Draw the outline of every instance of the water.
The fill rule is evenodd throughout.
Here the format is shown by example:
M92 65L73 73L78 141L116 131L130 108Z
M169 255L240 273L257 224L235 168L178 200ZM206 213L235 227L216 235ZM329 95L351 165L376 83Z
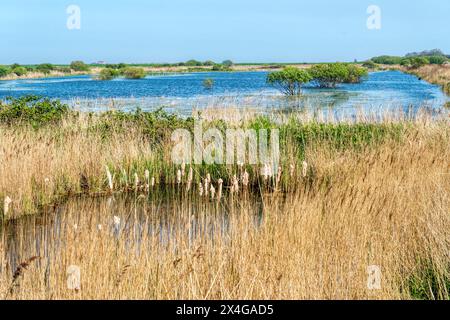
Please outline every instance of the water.
M266 83L267 72L215 72L150 76L140 80L117 79L110 81L98 81L89 76L80 76L59 78L0 81L0 100L10 96L16 97L31 94L60 99L78 109L96 111L103 110L112 107L127 111L133 110L139 107L144 110L153 110L163 105L168 111L186 115L190 114L193 108L203 108L211 106L255 107L263 109L272 109L289 108L301 106L315 108L332 108L339 111L353 109L373 110L395 108L426 107L439 110L449 99L442 92L439 87L418 79L417 77L396 71L370 73L368 79L359 84L344 84L335 89L317 89L308 84L301 99L287 99ZM202 84L205 78L214 79L214 88L210 90L205 89Z
M10 220L0 227L0 245L3 237L4 246L0 253L0 259L6 260L13 271L23 261L31 257L36 256L46 259L53 255L58 255L66 247L66 240L82 232L87 232L92 235L102 234L130 244L156 240L163 246L185 239L188 243L192 243L196 240L213 238L217 233L224 235L229 234L235 220L229 218L246 207L256 229L259 227L263 218L263 209L261 199L256 196L250 195L240 202L228 202L225 198L220 202L194 197L184 197L178 193L170 192L161 193L154 191L153 193L137 195L118 195L106 197L91 197L87 196L75 197L62 204L43 210L42 214L22 217L16 220ZM115 216L120 218L120 225L116 227L114 223Z

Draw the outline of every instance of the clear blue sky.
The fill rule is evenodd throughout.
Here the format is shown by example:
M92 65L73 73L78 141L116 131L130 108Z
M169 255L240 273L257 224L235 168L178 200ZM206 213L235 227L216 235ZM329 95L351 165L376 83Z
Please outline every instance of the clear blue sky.
M359 60L382 54L402 55L408 52L439 48L450 54L450 1L446 0L278 0L117 0L1 0L0 7L0 64L49 62L64 63L79 59L89 62L104 60L110 62L173 62L191 59L221 61L228 58L238 62L306 62ZM370 4L378 5L382 11L382 30L368 30L366 26L368 15L366 11ZM67 17L66 8L73 3L81 8L81 30L68 30L66 26Z

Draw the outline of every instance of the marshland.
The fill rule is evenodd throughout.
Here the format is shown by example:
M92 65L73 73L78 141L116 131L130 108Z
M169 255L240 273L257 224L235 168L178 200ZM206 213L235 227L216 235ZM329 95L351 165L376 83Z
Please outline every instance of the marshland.
M447 69L445 65L402 66L393 71L381 63L375 67L371 64L324 64L311 66L274 68L269 71L234 72L227 70L174 74L144 75L133 66L111 66L104 79L83 75L68 77L2 81L0 85L0 196L2 200L0 238L0 296L5 299L449 299L450 281L450 178L449 174L450 130L446 96L440 87L410 74L425 74L424 68ZM201 120L205 129L213 128L224 134L231 129L278 131L279 138L279 162L276 168L264 163L251 164L246 161L231 164L185 163L177 164L173 162L174 130L183 129L194 132L195 123ZM368 282L368 269L374 266L381 270L381 286L374 288ZM75 286L67 284L74 266L79 272L79 283ZM247 157L259 151L249 148ZM79 62L71 67L85 68Z

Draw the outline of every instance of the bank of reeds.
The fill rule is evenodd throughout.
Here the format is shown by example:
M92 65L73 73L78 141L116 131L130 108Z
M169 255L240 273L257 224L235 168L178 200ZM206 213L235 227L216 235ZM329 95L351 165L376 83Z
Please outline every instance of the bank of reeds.
M179 186L177 180L179 165L169 169L157 168L146 176L171 174L164 188L172 191L167 204L144 188L135 194L132 202L110 201L68 203L56 219L52 212L44 225L60 223L62 228L43 228L37 221L32 234L18 225L13 242L4 232L0 244L0 294L9 299L379 299L449 299L450 227L450 184L449 167L450 133L448 123L422 119L412 122L392 123L383 122L383 126L362 123L358 126L314 123L297 124L288 130L298 130L292 137L283 166L283 184L293 188L282 194L264 188L264 181L258 183L261 188L246 190L242 179L238 179L239 191L231 195L228 181L221 200L199 195L200 184L192 184L191 193L185 189L189 166ZM39 192L49 196L69 190L80 191L81 174L90 190L107 192L108 182L105 166L109 165L116 190L122 189L125 175L131 189L135 171L142 180L146 174L140 170L155 168L151 160L155 156L143 132L136 129L116 130L103 137L84 117L51 128L38 130L2 128L1 139L11 151L3 158L1 187L14 198L36 200L32 197ZM81 267L81 281L79 291L67 288L67 270L72 264ZM381 288L368 287L368 266L378 266L381 271ZM220 180L239 175L240 168L236 166L211 177L211 183L217 188ZM27 264L16 280L13 273L22 262L27 262L33 257L40 257ZM206 172L195 170L194 174L202 183L207 177ZM261 179L259 173L249 172L249 180ZM13 200L14 210L19 210L21 201ZM44 186L46 178L50 179L48 195ZM42 241L48 244L42 251ZM121 177L119 168L126 172ZM13 256L17 264L10 263Z

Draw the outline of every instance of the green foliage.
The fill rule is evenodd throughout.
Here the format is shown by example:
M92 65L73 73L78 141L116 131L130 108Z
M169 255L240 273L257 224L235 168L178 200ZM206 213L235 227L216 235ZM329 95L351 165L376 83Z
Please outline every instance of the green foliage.
M230 60L226 60L222 62L222 65L229 68L233 66L235 64Z
M0 64L0 78L3 77L7 76L11 71L8 67L4 66L1 66Z
M195 60L190 60L186 62L185 65L185 66L194 67L199 66L203 66L203 63L199 61Z
M420 266L416 272L407 279L406 284L406 291L413 299L422 300L442 300L447 298L450 291L450 276L439 274L430 262L419 262Z
M54 66L52 64L48 63L44 63L37 66L36 69L37 71L45 74L49 74L50 72L54 70Z
M231 69L231 68L221 64L215 64L212 69L212 71L217 71L221 72L230 71Z
M146 73L144 69L139 67L127 67L123 69L122 70L122 74L125 78L130 79L141 79L145 77L146 75Z
M448 60L449 59L444 56L429 56L428 59L430 64L434 64L441 65L448 61Z
M293 67L287 67L282 70L270 73L267 77L267 83L268 83L277 88L286 95L292 96L297 95L301 95L302 85L312 80L311 76L307 71Z
M321 87L329 88L333 88L342 83L356 83L360 82L363 77L367 75L367 69L359 67L355 65L343 63L329 63L327 64L322 64L316 65L310 68L309 71L314 81Z
M430 61L425 57L412 57L414 58L410 58L411 64L411 68L416 69L421 67L430 63Z
M99 80L111 80L119 76L120 74L120 72L118 70L110 68L103 68L100 72L99 76L98 77Z
M75 71L80 72L86 72L90 70L90 67L82 61L74 61L70 64L70 68Z
M128 66L124 63L121 63L117 64L107 64L106 63L105 68L119 70L117 69L122 69L127 67Z
M63 66L59 66L61 67L57 67L56 70L63 73L68 74L70 74L72 71L73 70L69 67Z
M37 96L25 96L20 98L9 98L4 102L0 102L0 123L11 125L14 124L29 124L34 127L38 127L47 124L54 124L61 120L66 115L69 113L69 109L67 105L63 104L58 100L51 100L47 98L43 99Z
M344 82L347 83L359 83L363 77L367 77L368 73L367 69L359 67L359 66L352 64L347 64L346 66L348 71L348 75Z
M385 55L383 56L375 57L371 59L374 62L378 64L382 64L391 65L400 64L403 58L398 56L389 56Z
M19 66L12 69L12 73L16 74L18 76L22 76L26 74L28 73L26 72L28 72L26 68L21 66Z
M370 69L377 69L378 67L378 65L374 62L371 60L369 60L365 62L361 65L365 68Z
M206 61L202 64L205 66L214 66L215 64L215 62L210 60Z
M214 84L214 80L210 78L206 78L208 79L204 79L203 84L203 86L204 88L209 90L213 88Z

